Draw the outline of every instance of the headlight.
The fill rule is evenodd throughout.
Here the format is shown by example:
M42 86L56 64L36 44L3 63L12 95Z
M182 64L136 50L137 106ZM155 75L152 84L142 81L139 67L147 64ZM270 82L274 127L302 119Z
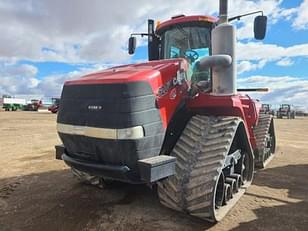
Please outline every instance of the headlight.
M136 126L136 127L121 129L117 129L117 139L137 139L142 138L144 137L144 133L143 128L142 126Z
M94 138L107 139L136 139L143 138L144 136L144 131L142 126L138 126L129 128L122 129L102 128L84 126L72 125L58 123L57 128L58 132L66 134L77 135L85 136Z

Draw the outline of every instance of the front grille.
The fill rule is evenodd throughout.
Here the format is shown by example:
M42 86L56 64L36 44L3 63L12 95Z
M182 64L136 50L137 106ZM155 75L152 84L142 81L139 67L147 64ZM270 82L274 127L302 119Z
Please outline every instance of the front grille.
M87 85L70 85L64 86L61 98L61 102L58 115L58 123L86 126L100 127L105 128L124 128L138 126L142 124L146 124L160 121L160 116L159 111L156 107L155 102L155 97L149 84L145 82L133 82L135 83L117 84Z
M63 124L104 128L112 128L116 129L127 128L137 126L143 126L145 137L137 140L114 140L100 139L77 135L73 135L58 133L69 155L74 158L114 164L124 164L131 167L135 166L138 159L154 156L159 154L162 144L165 132L162 123L159 110L156 108L155 97L150 86L147 82L135 82L133 83L90 85L65 85L62 92L60 108L58 114L57 122Z

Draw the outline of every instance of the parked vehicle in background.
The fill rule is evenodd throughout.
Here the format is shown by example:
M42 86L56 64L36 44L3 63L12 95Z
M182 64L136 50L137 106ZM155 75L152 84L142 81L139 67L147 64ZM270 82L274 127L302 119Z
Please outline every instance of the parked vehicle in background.
M51 104L48 108L48 112L49 111L53 113L57 113L59 108L60 100L59 98L52 98L52 106Z
M11 111L22 110L25 104L26 104L26 100L25 99L13 98L3 98L3 107L5 110L6 111Z
M294 109L292 108L290 104L282 104L278 110L276 115L278 116L276 117L282 119L284 116L288 118L289 119L295 119L296 113Z
M275 111L271 109L271 105L269 104L262 104L262 106L260 110L260 113L265 114L275 115Z
M27 111L38 111L38 110L42 105L42 101L37 99L32 99L30 102L25 105L24 110Z

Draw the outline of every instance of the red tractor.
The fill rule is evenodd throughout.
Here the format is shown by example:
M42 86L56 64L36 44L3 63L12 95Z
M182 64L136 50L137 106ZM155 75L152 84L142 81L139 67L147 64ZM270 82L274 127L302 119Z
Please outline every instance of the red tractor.
M53 113L57 113L59 109L60 99L58 98L52 98L52 104L48 107L48 111L52 112Z
M34 99L32 99L31 102L26 105L25 104L24 110L27 111L38 111L38 110L42 105L42 100Z
M295 119L296 115L296 111L292 109L291 105L289 104L282 104L277 111L277 118L282 119L284 116L288 118L289 119Z
M271 105L269 104L262 104L260 111L260 113L265 114L269 114L274 116L275 115L275 111L271 109Z
M110 179L135 184L157 184L159 198L162 204L177 211L182 211L199 218L215 222L222 219L243 194L252 181L255 165L262 168L270 160L275 150L275 136L272 115L261 115L259 112L261 105L246 95L239 94L236 85L235 27L228 22L239 19L242 15L232 18L227 18L227 0L221 0L219 19L208 16L177 16L157 25L155 30L153 19L148 21L148 32L140 35L148 36L148 46L149 62L115 67L100 72L87 75L79 79L66 81L63 88L57 120L57 131L64 145L56 145L56 158L64 160L71 168L73 173L81 180L93 184L100 184ZM256 16L254 30L256 39L264 39L266 27L266 16ZM133 54L136 44L136 38L132 36L129 40L129 53Z

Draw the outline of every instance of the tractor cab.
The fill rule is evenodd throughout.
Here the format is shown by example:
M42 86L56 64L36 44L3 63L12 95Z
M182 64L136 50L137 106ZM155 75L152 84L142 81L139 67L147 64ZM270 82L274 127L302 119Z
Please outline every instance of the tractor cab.
M141 35L148 35L148 55L149 61L156 60L161 60L183 58L188 61L189 65L187 76L189 81L198 82L202 80L210 81L210 69L204 70L200 70L198 67L198 62L203 58L211 54L211 31L214 27L217 18L206 16L192 16L178 15L180 16L175 16L168 20L162 23L158 22L155 31L154 28L154 20L148 20L148 34L140 34ZM131 36L129 40L129 54L134 54L136 43L136 37ZM131 34L134 35L140 35L138 34Z
M262 40L265 37L267 17L263 15L263 11L258 11L230 18L224 16L219 18L208 16L189 16L181 15L175 16L163 23L157 22L156 30L154 24L154 20L148 19L148 33L135 33L131 34L128 44L128 54L134 54L136 46L136 39L135 35L148 36L148 57L149 61L156 60L166 60L170 59L183 58L189 63L186 75L188 81L195 85L200 86L203 92L211 91L215 94L231 95L236 94L236 85L235 81L236 71L235 65L236 61L235 52L235 46L236 40L235 31L235 27L228 23L234 20L238 20L242 17L262 12L262 16L257 16L254 21L254 34L256 39ZM217 69L216 73L213 73L213 67L222 67ZM221 9L226 11L228 9Z
M217 19L198 16L187 16L182 15L180 16L174 17L170 20L162 24L157 26L156 33L160 38L161 47L159 51L159 58L162 59L185 58L189 64L188 75L188 79L194 82L198 82L202 80L209 81L210 79L210 70L200 70L197 65L200 60L205 57L210 55L211 49L211 31L213 27L213 23Z

